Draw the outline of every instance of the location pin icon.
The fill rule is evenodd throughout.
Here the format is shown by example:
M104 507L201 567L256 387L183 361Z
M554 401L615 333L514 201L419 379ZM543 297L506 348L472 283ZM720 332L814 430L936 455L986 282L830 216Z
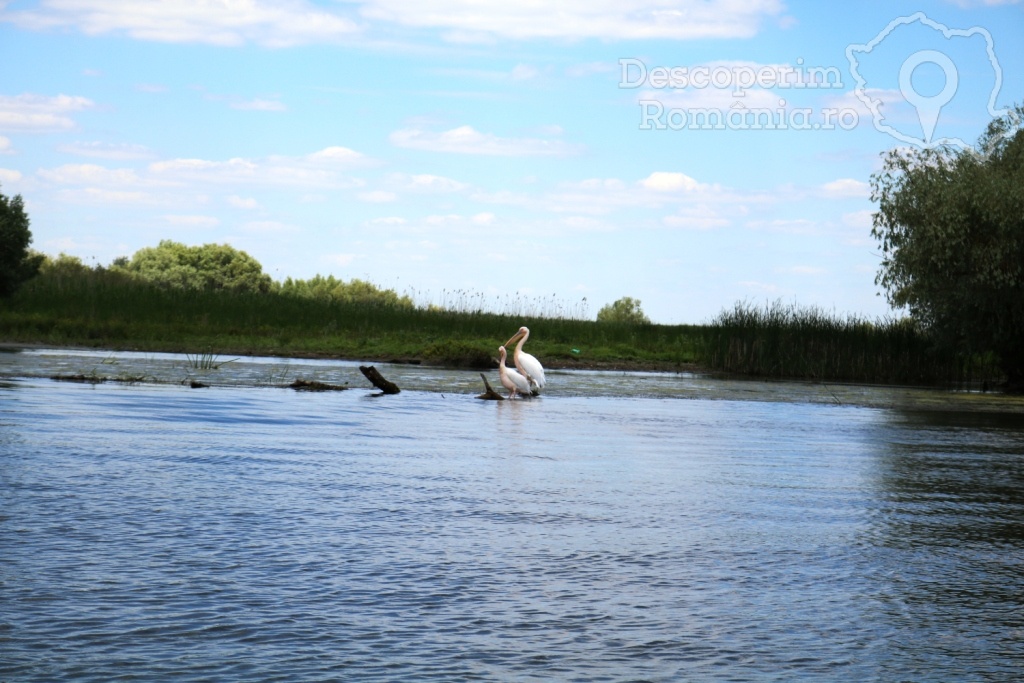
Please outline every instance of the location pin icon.
M958 72L949 57L940 52L932 50L923 50L913 54L902 65L899 76L899 88L905 99L916 108L923 132L925 144L930 144L942 107L951 101L958 88ZM912 81L913 72L919 66L926 63L933 63L941 68L945 77L945 85L938 94L931 96L923 96L915 90Z

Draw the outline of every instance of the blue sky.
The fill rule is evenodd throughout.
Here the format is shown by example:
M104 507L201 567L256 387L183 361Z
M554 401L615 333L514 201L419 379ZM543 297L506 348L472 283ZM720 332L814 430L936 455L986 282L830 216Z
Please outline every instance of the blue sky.
M737 301L781 300L874 317L890 310L873 282L881 258L870 232L869 179L885 149L910 145L973 143L994 114L1024 99L1024 3L993 0L834 3L780 0L670 0L537 2L350 0L177 0L166 2L103 0L0 1L0 191L25 197L37 250L103 264L167 238L191 244L228 243L253 255L275 279L324 275L364 279L437 304L467 293L490 302L551 300L590 315L623 295L637 298L655 323L700 323Z

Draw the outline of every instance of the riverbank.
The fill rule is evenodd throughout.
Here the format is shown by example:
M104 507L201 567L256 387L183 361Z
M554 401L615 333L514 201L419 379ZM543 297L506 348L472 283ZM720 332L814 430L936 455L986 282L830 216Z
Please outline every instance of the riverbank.
M707 323L671 325L602 322L577 318L531 317L520 314L410 306L376 301L344 301L281 294L166 289L91 272L35 278L0 308L0 339L6 343L189 354L343 359L479 369L495 368L498 347L525 325L531 332L526 348L549 368L673 372L705 371L760 378L898 385L957 386L996 386L1003 380L993 353L960 354L954 349L939 349L913 322L895 319L871 321L810 308L772 304L762 308L742 303Z
M0 341L0 352L15 352L20 350L65 349L78 352L117 353L121 352L144 353L174 353L195 356L206 354L221 357L275 357L316 360L333 360L366 363L386 363L400 365L419 365L463 369L486 370L497 368L497 355L488 363L473 363L447 362L413 356L398 357L384 353L370 353L352 356L321 351L295 351L280 353L274 348L261 349L225 347L214 351L208 347L198 348L176 344L158 345L147 345L144 349L134 345L98 346L79 344L52 345L41 342L20 342ZM554 370L580 370L709 374L713 371L695 362L679 362L622 358L580 359L570 358L541 359L546 368Z
M437 393L439 399L477 396L484 390L481 374L498 387L497 369L452 368L386 360L234 355L186 355L160 352L2 344L0 352L0 377L10 386L49 381L56 378L96 384L111 384L123 386L158 385L190 391L190 387L221 389L230 388L255 388L288 391L305 381L368 392L376 391L361 373L359 365L372 365L404 391ZM649 367L620 365L613 367L550 367L543 399L586 398L684 399L689 400L788 403L807 403L929 413L994 413L1024 415L1024 396L974 390L793 380L785 381L734 376L690 370L662 371Z

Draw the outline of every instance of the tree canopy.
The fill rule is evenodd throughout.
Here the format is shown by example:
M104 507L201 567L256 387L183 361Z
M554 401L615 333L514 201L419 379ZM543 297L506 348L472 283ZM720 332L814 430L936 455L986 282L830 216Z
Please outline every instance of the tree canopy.
M201 246L189 246L170 240L162 240L157 247L148 247L138 250L127 263L118 260L113 268L122 269L144 280L162 286L182 289L263 293L271 291L274 283L269 275L263 273L261 264L249 255L226 244L208 244Z
M631 297L623 297L611 304L608 304L601 308L597 314L597 322L603 322L633 324L650 324L649 318L643 313L640 301Z
M29 218L24 209L23 199L19 194L10 199L0 192L0 298L9 296L15 292L21 284L36 274L43 259L42 255L30 253L29 246L32 241Z
M945 147L922 149L902 148L887 152L882 170L872 176L872 199L880 205L873 217L873 234L883 251L883 261L875 282L884 288L891 305L904 308L934 336L937 342L970 353L997 352L1011 385L1019 388L1024 382L1024 130L1019 128L1024 112L1019 105L1012 112L991 122L974 149L959 150Z
M407 296L399 296L393 289L381 289L371 283L357 279L353 279L347 283L332 276L325 277L318 274L310 280L299 280L288 277L281 285L281 294L327 301L407 307L412 308L414 302Z

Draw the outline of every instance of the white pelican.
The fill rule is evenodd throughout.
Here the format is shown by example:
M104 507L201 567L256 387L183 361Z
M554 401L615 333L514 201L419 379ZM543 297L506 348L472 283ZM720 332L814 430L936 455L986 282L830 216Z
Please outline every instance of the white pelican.
M507 368L505 364L507 353L505 346L499 346L499 373L501 384L510 391L509 398L513 398L517 393L530 395L530 385L528 380L516 370Z
M543 366L533 355L522 351L522 347L527 340L530 332L528 328L523 325L515 335L506 342L504 346L510 346L512 342L518 340L514 352L514 363L519 372L529 380L531 387L531 393L537 393L545 386L545 376Z

